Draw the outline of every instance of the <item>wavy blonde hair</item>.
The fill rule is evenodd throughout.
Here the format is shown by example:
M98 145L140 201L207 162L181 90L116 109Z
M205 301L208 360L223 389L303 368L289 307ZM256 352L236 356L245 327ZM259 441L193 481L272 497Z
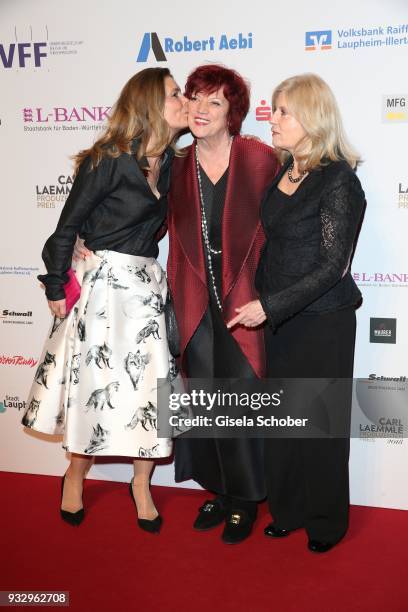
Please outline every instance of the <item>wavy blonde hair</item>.
M325 165L331 161L345 160L354 169L361 160L359 156L349 143L345 134L339 109L333 93L325 81L315 74L307 73L289 78L280 83L275 89L272 96L272 109L275 110L278 97L282 92L285 96L288 110L301 124L307 134L298 144L294 153L298 162L299 171L308 170ZM282 162L286 161L290 153L284 150L276 149Z
M106 129L100 138L89 148L81 151L73 158L75 162L75 174L84 159L90 156L92 169L96 167L103 157L118 157L123 153L131 154L131 143L134 138L142 138L136 154L138 161L144 156L159 157L170 143L178 154L178 152L174 144L175 138L171 138L169 126L163 115L165 100L165 78L172 76L168 68L146 68L130 78L123 88L118 99L111 112ZM155 145L148 150L148 142L153 135Z

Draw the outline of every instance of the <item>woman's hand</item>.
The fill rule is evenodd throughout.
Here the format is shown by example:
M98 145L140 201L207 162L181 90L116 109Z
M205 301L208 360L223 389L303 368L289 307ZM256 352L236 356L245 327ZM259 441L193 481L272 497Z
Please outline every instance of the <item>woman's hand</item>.
M266 320L266 316L261 304L259 300L255 300L248 303L241 307L235 309L239 314L227 323L227 329L239 324L249 328L256 327L261 324Z
M53 315L61 319L65 318L66 314L66 301L64 298L63 300L59 300L55 301L48 300L48 305Z
M85 259L92 254L92 251L88 250L84 245L84 240L80 238L77 236L76 242L74 247L73 256L73 260Z

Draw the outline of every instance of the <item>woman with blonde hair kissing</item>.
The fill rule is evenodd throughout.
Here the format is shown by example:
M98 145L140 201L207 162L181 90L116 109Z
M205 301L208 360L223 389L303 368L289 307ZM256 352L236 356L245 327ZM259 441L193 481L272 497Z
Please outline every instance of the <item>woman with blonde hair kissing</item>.
M174 375L174 364L168 348L163 310L167 292L165 274L156 260L158 253L157 235L166 217L171 162L175 153L174 142L179 132L187 127L185 101L168 68L148 68L134 75L125 85L110 117L106 131L94 145L76 156L76 177L55 231L45 244L42 255L48 273L40 276L54 320L32 388L23 425L49 434L64 433L64 449L71 453L70 465L62 481L61 517L72 525L79 525L84 517L82 498L83 480L95 455L134 456L134 473L129 491L137 508L139 527L157 534L162 522L150 495L149 482L155 458L170 456L172 448L171 440L157 437L157 407L155 398L158 378ZM77 264L76 277L81 286L74 298L76 280L70 268L77 233L81 235L92 254Z
M283 538L296 528L305 528L309 538L308 549L319 554L328 551L345 535L348 525L349 494L348 475L349 439L347 435L350 419L355 333L355 309L362 297L350 273L350 261L365 202L364 193L355 172L359 158L347 142L334 96L327 84L318 75L304 74L284 80L273 92L271 124L273 143L283 163L282 170L269 186L263 199L261 215L267 241L257 269L256 282L259 298L240 307L237 315L229 323L230 328L238 324L251 328L266 321L267 374L271 377L285 378L346 379L340 395L330 394L325 406L327 422L337 421L333 437L313 438L276 438L265 441L265 464L269 504L274 520L264 531L271 538Z

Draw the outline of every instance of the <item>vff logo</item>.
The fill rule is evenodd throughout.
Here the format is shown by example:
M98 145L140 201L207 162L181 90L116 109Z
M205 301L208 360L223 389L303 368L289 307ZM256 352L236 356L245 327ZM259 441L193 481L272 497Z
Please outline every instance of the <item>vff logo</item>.
M305 50L309 51L322 50L320 51L329 50L332 48L332 31L329 30L325 31L310 31L305 33Z
M15 29L16 43L4 44L0 42L0 57L4 68L9 69L15 67L17 63L19 68L27 68L33 62L35 67L41 67L41 60L48 55L46 51L48 44L46 41L42 42L32 42L33 36L32 29L30 25L30 42L17 42L17 31ZM48 40L48 29L46 28L47 38Z
M168 61L165 55L160 41L156 32L148 32L144 34L136 62L146 62L151 48L158 62Z

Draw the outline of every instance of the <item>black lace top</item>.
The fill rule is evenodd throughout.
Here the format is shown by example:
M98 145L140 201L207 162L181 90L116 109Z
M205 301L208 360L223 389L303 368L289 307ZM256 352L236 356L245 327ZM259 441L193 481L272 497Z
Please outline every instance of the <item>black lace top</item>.
M346 162L332 162L327 166L312 171L302 182L294 194L289 196L279 191L277 185L291 160L290 159L265 193L261 209L262 223L267 237L267 241L262 252L256 275L256 287L269 323L274 329L295 314L307 314L328 312L354 305L361 300L361 294L350 273L349 266L355 240L364 208L365 198L359 179Z

